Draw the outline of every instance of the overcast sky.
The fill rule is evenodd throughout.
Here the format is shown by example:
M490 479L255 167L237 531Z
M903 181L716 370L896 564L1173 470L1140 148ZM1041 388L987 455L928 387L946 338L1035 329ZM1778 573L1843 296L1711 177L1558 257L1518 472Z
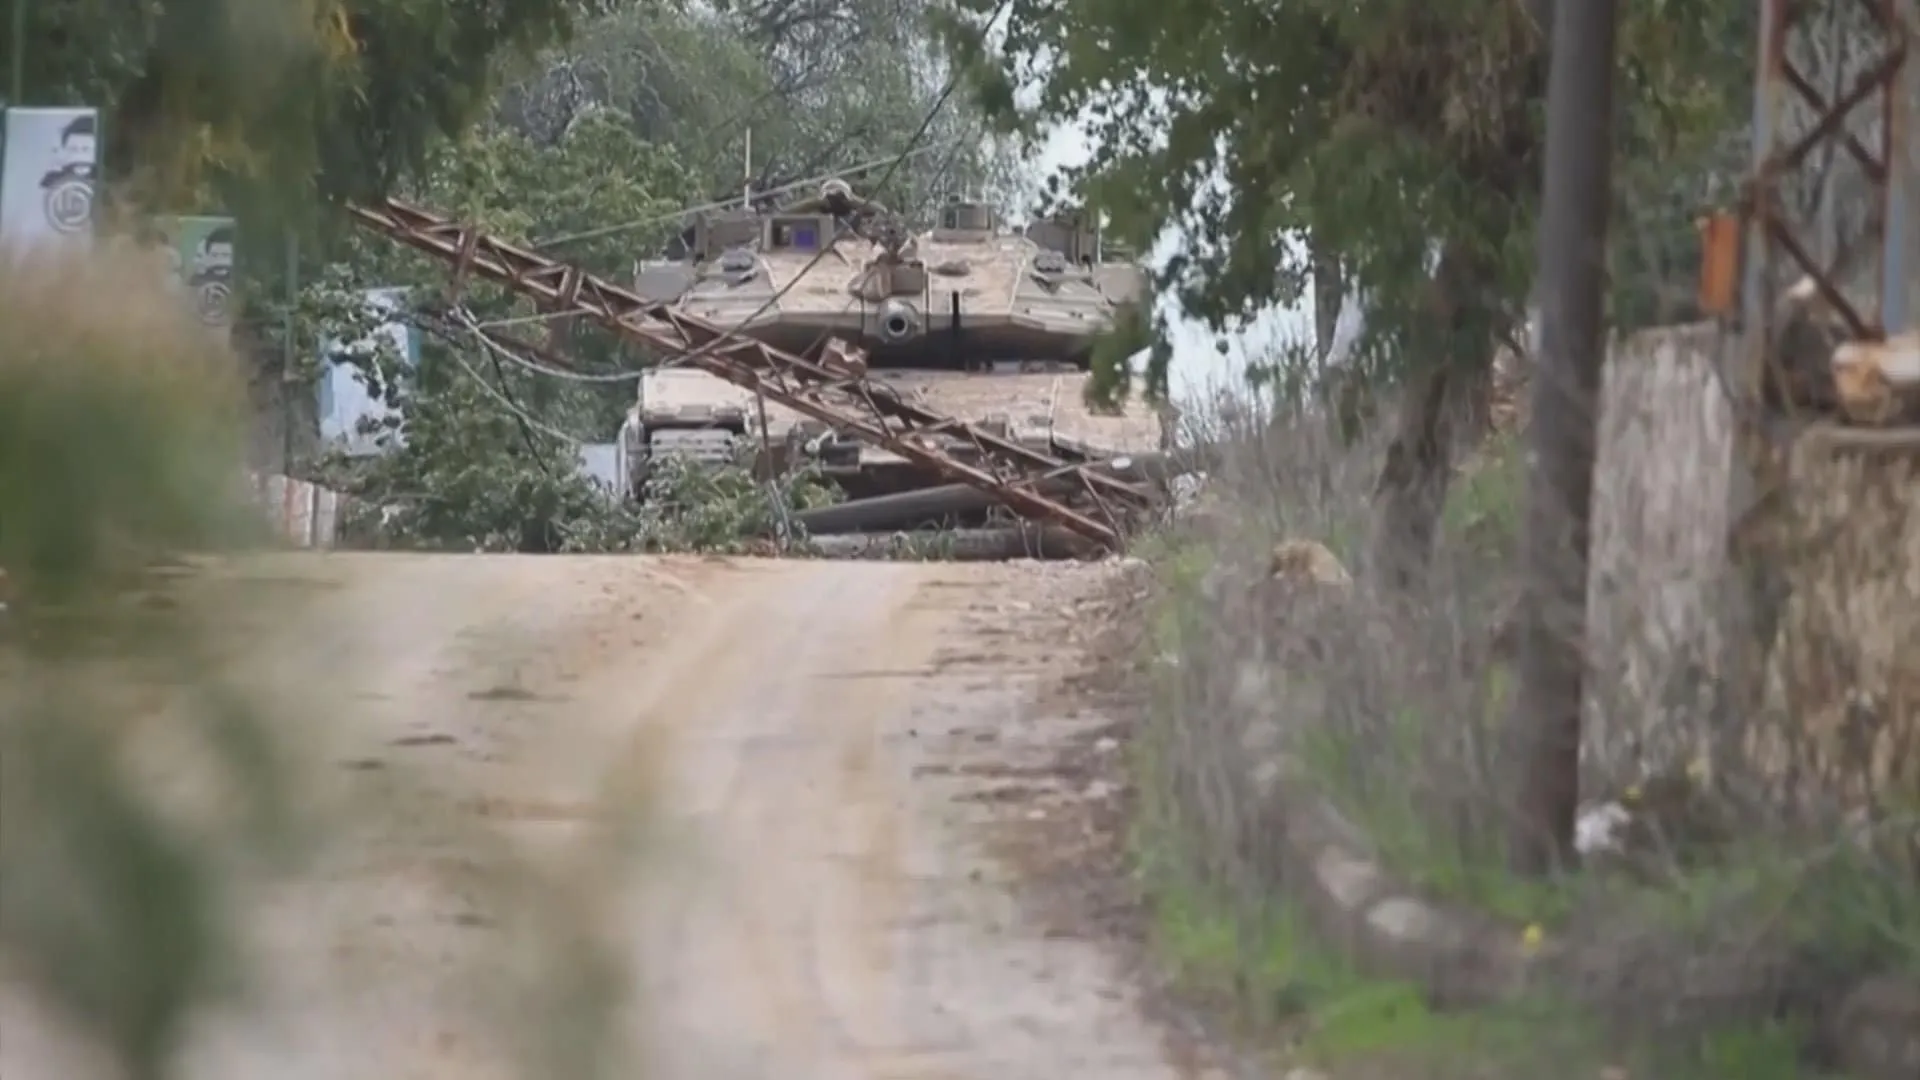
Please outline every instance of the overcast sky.
M1263 317L1248 331L1229 339L1227 355L1218 353L1214 337L1193 320L1177 319L1174 324L1174 354L1170 375L1170 388L1177 400L1225 384L1239 386L1248 355L1262 356L1280 341L1312 335L1312 318L1302 306L1276 311L1269 317ZM1058 168L1085 161L1091 152L1090 142L1080 125L1063 125L1055 129L1035 163L1039 180ZM1163 240L1163 255L1177 237L1171 234Z

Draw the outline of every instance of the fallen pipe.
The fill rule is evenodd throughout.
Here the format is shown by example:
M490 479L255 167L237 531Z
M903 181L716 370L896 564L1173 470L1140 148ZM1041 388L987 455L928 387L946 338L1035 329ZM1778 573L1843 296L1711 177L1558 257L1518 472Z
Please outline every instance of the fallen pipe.
M966 484L949 484L862 499L798 512L793 518L812 535L896 529L986 510L997 503L991 495ZM1119 457L1088 466L1122 479L1157 482L1202 468L1209 455L1203 450L1172 453L1158 452ZM1042 493L1057 495L1074 490L1075 480L1062 477L1041 485Z
M936 561L1002 561L1026 558L1056 560L1086 559L1099 554L1103 549L1063 527L1024 524L1008 527L954 530L919 533L857 533L808 536L807 543L820 557L842 559L880 559L912 557L915 553Z

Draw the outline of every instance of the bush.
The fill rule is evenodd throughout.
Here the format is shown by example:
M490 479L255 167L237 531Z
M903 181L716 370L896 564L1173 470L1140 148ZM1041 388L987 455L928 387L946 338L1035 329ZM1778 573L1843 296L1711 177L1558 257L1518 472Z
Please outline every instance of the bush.
M14 591L0 639L0 956L5 956L7 1006L32 1005L113 1059L127 1077L171 1076L190 1028L256 971L244 926L272 885L300 885L332 838L349 834L355 821L319 813L309 768L332 768L301 751L311 717L301 710L327 673L297 669L288 685L241 668L225 650L259 631L300 627L307 615L299 601L228 586L219 575L196 575L178 556L241 547L265 534L244 482L237 360L191 317L186 299L164 288L161 264L111 247L95 257L0 253L0 560ZM588 940L563 882L503 859L477 888L502 917L527 915L542 974L514 987L520 1022L494 1028L529 1040L528 1076L599 1075L613 951ZM402 815L379 801L354 808L390 830ZM612 866L613 855L595 850L588 861Z
M158 288L162 267L129 252L101 259L39 254L29 262L0 262L0 559L23 594L51 601L70 600L103 580L166 550L224 542L251 521L242 499L243 382L232 354L191 317L180 299Z

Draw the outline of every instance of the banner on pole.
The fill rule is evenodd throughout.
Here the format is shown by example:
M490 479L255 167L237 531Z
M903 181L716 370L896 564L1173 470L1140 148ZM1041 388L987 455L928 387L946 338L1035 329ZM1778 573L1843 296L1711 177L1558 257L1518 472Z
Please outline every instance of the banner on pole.
M210 327L224 328L232 326L234 257L236 236L234 219L222 216L180 216L161 218L156 222L176 282L186 293L198 318Z
M93 236L93 208L98 162L98 110L91 108L15 108L7 108L4 157L0 162L0 242L18 250L40 244L86 242Z

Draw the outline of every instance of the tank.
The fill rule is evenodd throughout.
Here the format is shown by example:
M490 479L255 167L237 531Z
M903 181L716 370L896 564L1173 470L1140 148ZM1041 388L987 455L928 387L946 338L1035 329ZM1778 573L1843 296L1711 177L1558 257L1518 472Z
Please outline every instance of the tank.
M753 392L694 368L653 368L641 375L637 400L623 425L618 445L629 494L638 497L644 490L654 462L671 455L710 465L761 463L775 468L802 458L819 463L832 472L848 473L858 468L858 444L835 435L827 425L769 401L761 402Z
M905 230L883 206L856 197L844 182L829 181L817 196L776 210L738 210L697 218L680 238L681 258L644 264L636 273L637 292L798 355L817 356L828 338L839 338L866 350L869 381L888 384L935 412L958 416L1049 453L1078 461L1150 450L1162 443L1161 419L1134 395L1126 408L1109 413L1089 409L1083 398L1093 346L1125 306L1145 299L1145 271L1135 262L1103 258L1099 236L1073 219L1047 220L1009 229L986 203L956 199L944 207L934 229ZM735 409L753 396L705 373L670 370L643 379L633 438L662 452L716 453L724 443L736 451L757 418L736 419ZM888 451L851 443L770 405L764 441L832 457L829 468L854 497L941 482ZM950 439L947 449L963 457L973 452L970 444Z

